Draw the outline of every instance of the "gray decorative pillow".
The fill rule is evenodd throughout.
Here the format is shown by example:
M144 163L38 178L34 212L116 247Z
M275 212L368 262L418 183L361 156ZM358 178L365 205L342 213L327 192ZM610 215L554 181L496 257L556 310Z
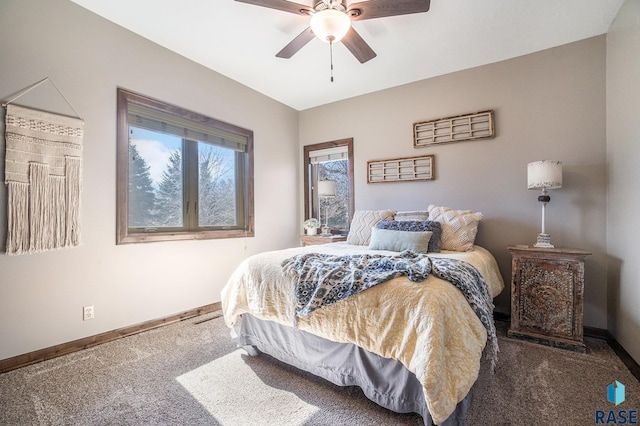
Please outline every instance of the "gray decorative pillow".
M440 222L434 221L404 221L384 220L376 223L376 228L383 229L418 232L424 232L428 231L433 233L429 241L428 252L440 252L441 246L442 226Z
M403 231L373 228L368 248L372 250L387 250L399 252L407 250L411 250L417 253L427 253L427 249L429 241L433 232L421 232Z
M429 219L429 214L427 210L423 211L399 211L394 215L394 220L399 221L425 221Z

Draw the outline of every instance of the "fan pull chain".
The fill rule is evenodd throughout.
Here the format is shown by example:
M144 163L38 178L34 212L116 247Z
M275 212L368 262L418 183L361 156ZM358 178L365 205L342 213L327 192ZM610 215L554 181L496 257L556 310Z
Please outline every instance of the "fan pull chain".
M334 79L333 74L333 61L332 50L333 40L329 39L330 49L330 80L333 84Z

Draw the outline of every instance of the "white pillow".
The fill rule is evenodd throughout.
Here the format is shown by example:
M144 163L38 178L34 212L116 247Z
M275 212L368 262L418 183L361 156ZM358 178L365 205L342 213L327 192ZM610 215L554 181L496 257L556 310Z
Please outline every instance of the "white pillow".
M347 239L347 244L358 245L369 245L371 230L380 220L392 220L395 213L393 210L380 210L376 211L358 210L354 212L354 213Z
M373 227L370 242L368 248L372 250L387 250L401 252L407 250L411 250L418 253L427 253L429 240L433 234L429 231L421 231L417 232L411 231L403 231L375 228Z
M442 225L441 249L452 251L472 251L476 236L478 224L483 217L482 213L469 210L456 210L446 207L431 205L428 208L430 220L439 221Z

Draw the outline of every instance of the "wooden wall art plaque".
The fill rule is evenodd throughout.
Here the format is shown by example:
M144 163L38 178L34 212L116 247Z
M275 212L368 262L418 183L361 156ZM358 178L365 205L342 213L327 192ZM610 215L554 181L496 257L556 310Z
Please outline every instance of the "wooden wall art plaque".
M370 183L415 181L430 180L434 179L434 156L432 155L414 157L390 159L386 160L373 160L367 162L367 182Z
M494 125L493 110L479 112L414 123L414 147L416 148L436 144L490 138L494 136Z

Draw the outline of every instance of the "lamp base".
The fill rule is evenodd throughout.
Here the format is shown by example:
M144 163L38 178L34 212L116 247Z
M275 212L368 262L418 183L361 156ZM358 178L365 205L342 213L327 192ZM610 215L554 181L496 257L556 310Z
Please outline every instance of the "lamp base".
M543 248L554 248L554 247L550 242L550 235L541 233L537 235L537 241L534 247Z

